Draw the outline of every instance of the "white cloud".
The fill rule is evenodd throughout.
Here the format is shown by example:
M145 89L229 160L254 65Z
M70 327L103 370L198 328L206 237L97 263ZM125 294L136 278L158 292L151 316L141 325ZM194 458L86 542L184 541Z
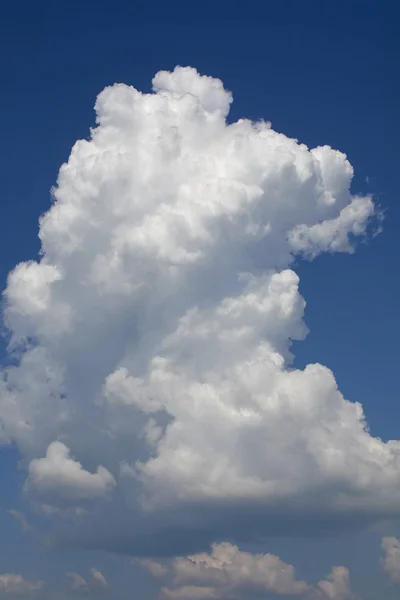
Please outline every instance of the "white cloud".
M26 596L34 593L42 589L45 583L41 581L32 581L24 579L20 574L0 574L0 594L11 595L21 595Z
M296 580L293 566L286 564L277 556L270 554L254 554L240 551L237 546L227 543L213 544L212 552L176 558L165 564L149 559L140 562L153 576L166 578L168 583L162 590L162 595L166 598L174 599L185 598L197 599L204 598L220 599L246 596L250 593L289 595L302 595L311 588L304 582Z
M368 219L374 210L373 201L367 197L354 197L350 204L341 210L339 216L310 226L304 225L300 225L293 229L289 238L292 246L295 250L302 253L309 258L313 258L322 252L327 252L346 251L350 253L354 250L349 238L349 234L358 235L364 234L368 223Z
M382 567L389 576L391 580L396 582L400 582L400 540L395 537L383 537L382 540L381 546L384 551L384 556L381 560Z
M98 584L103 587L108 587L108 584L106 579L104 575L98 570L92 567L91 571L91 575L94 581Z
M99 535L99 544L119 550L122 537L125 551L144 552L145 545L158 544L166 528L196 533L211 543L217 533L240 538L240 527L257 537L289 523L328 522L398 514L400 494L400 442L385 443L369 434L361 406L344 400L329 369L316 363L301 370L291 369L291 339L302 340L307 331L303 321L304 302L298 291L298 277L290 268L296 253L311 257L321 252L352 252L355 237L364 235L375 211L373 200L349 194L353 170L345 155L326 146L312 150L274 131L268 123L243 120L228 125L225 120L232 98L219 80L200 76L194 69L178 68L173 72L156 74L153 94L143 94L128 85L106 87L96 101L97 123L90 140L78 140L60 171L51 209L40 219L41 260L21 264L9 275L3 316L20 359L2 370L0 385L0 429L3 442L15 442L29 466L28 490L41 492L47 504L99 499L114 486L113 505L84 515L75 535ZM69 448L87 469L69 456Z
M237 598L262 597L270 595L295 596L312 600L344 600L357 599L351 590L349 570L343 566L334 567L326 580L321 581L314 587L296 578L294 567L282 561L279 557L272 554L256 554L240 551L237 546L226 543L213 544L211 552L175 558L161 562L151 559L144 559L139 562L153 576L164 581L161 594L164 599L177 600L183 599L200 600L204 598L219 600Z
M97 568L92 568L90 571L90 578L85 578L80 574L72 571L65 574L71 580L70 589L73 591L84 593L86 594L91 592L94 594L98 594L100 587L104 590L109 587L106 579L104 575Z
M52 494L70 500L84 500L104 496L109 490L115 486L115 481L111 474L102 466L98 467L96 473L91 473L83 469L80 463L70 458L70 450L62 443L57 441L50 444L44 458L32 460L29 465L29 476L27 482L27 488L32 489L42 494Z
M352 592L350 584L350 577L349 570L342 566L337 566L332 569L330 574L327 578L327 580L320 581L318 585L319 589L318 598L333 600L348 600L352 599L356 600L356 595Z

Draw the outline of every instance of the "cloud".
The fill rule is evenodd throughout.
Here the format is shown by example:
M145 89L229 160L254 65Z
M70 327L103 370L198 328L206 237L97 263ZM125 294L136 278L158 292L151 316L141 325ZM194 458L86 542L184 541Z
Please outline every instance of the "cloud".
M10 273L4 295L4 322L10 334L11 362L2 369L0 381L0 429L2 442L16 444L28 469L27 491L53 507L87 503L79 524L53 525L61 536L112 550L137 554L197 552L216 539L250 539L304 528L318 532L400 513L400 442L384 442L370 435L361 406L343 399L331 370L317 363L300 370L292 368L291 340L302 340L307 332L303 319L305 303L298 290L299 278L291 268L297 255L312 258L322 252L353 252L357 238L362 238L376 222L377 212L372 198L350 194L353 170L345 155L327 146L311 149L273 130L270 124L242 119L232 124L225 121L233 97L218 79L200 76L193 68L180 68L156 74L151 95L121 84L106 88L96 99L97 126L89 139L76 142L67 163L61 167L50 210L40 218L41 259L20 264Z
M25 597L36 592L40 590L44 587L44 582L40 581L32 581L24 579L21 574L0 574L0 595L21 595Z
M240 551L238 547L228 543L213 544L212 552L176 558L166 564L162 564L150 559L145 560L141 563L153 576L167 578L168 586L162 588L162 597L170 599L188 598L197 599L206 598L219 599L245 596L251 592L261 594L298 595L304 594L309 588L305 581L296 581L294 567L283 562L278 556L270 554L254 554Z
M400 582L400 540L395 537L383 537L382 540L381 547L384 551L385 555L381 560L382 567L389 576L392 581L396 582Z
M70 590L79 594L89 595L95 597L101 590L107 592L109 588L108 583L104 575L98 569L92 568L90 571L90 577L86 578L80 574L72 571L65 574L71 581Z
M363 197L355 197L351 203L342 210L337 218L328 220L310 226L304 225L300 225L293 229L290 235L290 240L292 247L309 258L315 258L319 253L326 252L346 251L352 253L354 249L350 242L350 234L357 235L364 234L367 226L369 216L373 213L373 203L371 199L366 202Z
M352 599L356 600L356 595L352 592L350 584L350 576L349 571L346 567L340 566L335 566L327 578L327 580L319 581L318 586L319 590L316 596L318 598L324 598L332 600L348 600Z
M334 567L326 580L320 582L314 587L296 578L294 567L282 561L279 557L272 554L256 554L240 551L237 546L226 543L213 544L211 552L171 559L161 563L152 559L144 559L139 562L151 575L164 581L160 597L170 600L190 599L195 600L207 599L218 600L269 596L269 595L296 596L313 600L348 600L356 598L351 590L349 571L344 567Z
M104 496L115 485L115 481L111 474L102 466L98 467L96 473L91 473L83 469L80 463L70 458L70 450L62 443L57 441L50 444L44 458L32 460L29 465L29 475L26 487L32 489L41 494L50 494L74 501L84 500Z
M20 526L22 531L25 532L31 531L32 529L27 520L24 514L19 511L15 509L11 509L7 511L11 516L17 520Z
M108 587L108 584L106 579L104 575L98 570L92 567L91 571L91 575L94 581L98 584L103 587Z
M65 575L71 580L71 589L74 590L79 590L86 589L88 586L86 579L79 574L75 572L69 572Z

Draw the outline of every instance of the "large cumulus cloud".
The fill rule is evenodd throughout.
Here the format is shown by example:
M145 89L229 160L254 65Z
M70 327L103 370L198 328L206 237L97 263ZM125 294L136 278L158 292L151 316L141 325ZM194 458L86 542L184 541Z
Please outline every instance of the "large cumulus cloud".
M384 442L370 435L361 406L343 399L330 369L316 363L301 370L291 368L291 341L303 339L307 331L303 322L304 302L298 290L299 278L290 267L296 255L312 258L323 252L353 252L356 238L366 234L378 215L372 198L350 195L353 170L345 155L326 146L311 149L273 130L269 123L241 120L229 124L226 119L232 98L219 80L199 75L193 68L180 68L155 75L152 94L143 94L128 85L114 85L101 92L96 103L97 124L89 139L76 142L67 164L61 167L51 209L40 219L41 260L19 264L10 274L4 296L4 322L10 333L10 363L2 369L0 389L1 440L18 445L28 473L25 492L37 502L64 510L80 508L81 522L73 535L89 539L95 533L103 546L138 553L170 550L161 541L166 531L185 546L210 543L214 536L248 538L312 522L318 530L357 517L371 519L398 513L400 494L400 442Z

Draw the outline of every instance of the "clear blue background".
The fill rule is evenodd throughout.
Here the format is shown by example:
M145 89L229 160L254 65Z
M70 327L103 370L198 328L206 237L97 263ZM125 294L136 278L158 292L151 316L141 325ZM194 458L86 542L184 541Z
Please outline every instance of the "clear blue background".
M230 119L245 117L270 119L274 128L311 146L327 144L346 152L356 171L353 192L373 193L386 212L383 234L359 247L355 255L324 256L311 263L300 263L301 290L307 301L306 320L311 332L306 342L296 345L297 365L316 360L331 367L346 398L363 403L373 433L385 439L400 438L399 375L399 258L400 254L399 161L400 122L398 115L400 97L399 68L400 49L398 1L324 1L202 2L171 3L107 2L89 0L78 2L3 2L0 15L1 131L0 194L0 281L4 289L8 271L19 261L36 257L38 251L37 226L38 216L50 206L49 188L55 183L58 170L77 138L87 137L94 122L93 106L97 93L117 80L149 92L153 75L160 69L172 69L176 64L191 65L203 73L221 78L235 96ZM0 505L7 509L16 504L23 475L15 472L15 453L8 450L0 452ZM17 556L21 543L13 522L0 516L4 533L10 536ZM11 560L8 552L0 546L0 558Z

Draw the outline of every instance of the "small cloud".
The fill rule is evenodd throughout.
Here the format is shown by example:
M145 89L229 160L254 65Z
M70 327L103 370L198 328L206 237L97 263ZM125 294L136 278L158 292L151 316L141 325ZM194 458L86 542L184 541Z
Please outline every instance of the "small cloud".
M108 587L108 583L106 579L102 573L98 570L92 567L91 571L91 575L95 582L99 584L104 587Z
M33 593L42 589L45 585L43 581L33 581L24 579L22 575L18 574L2 574L0 577L0 594L4 594L21 595L26 597L26 595Z
M381 560L381 564L384 570L388 575L392 581L396 582L400 582L400 539L393 537L382 537L381 547L384 551L385 555Z
M99 591L99 587L104 589L109 587L108 583L104 575L97 568L92 568L90 571L90 578L86 578L78 573L73 571L66 573L67 577L71 579L71 589L75 591L84 592L86 593L91 592L95 593Z
M139 563L143 567L155 578L161 578L167 575L169 571L167 567L151 559L142 559L138 561L133 559L133 564Z
M116 482L108 470L99 465L95 474L85 470L79 462L71 458L69 448L60 441L55 441L48 446L45 458L31 460L29 467L29 475L26 485L26 489L32 489L41 494L48 494L72 501L90 499L103 496L114 486Z
M81 590L87 588L88 586L86 579L79 574L75 572L68 572L67 571L66 576L71 579L71 589L76 590Z
M19 511L15 509L11 509L7 511L13 518L17 520L23 532L27 532L32 530L32 528L27 521L27 520L24 514Z
M351 591L349 570L345 567L341 566L337 566L332 568L331 572L328 576L326 580L320 581L318 584L318 591L317 598L331 600L349 600L353 599L356 600L356 595Z

